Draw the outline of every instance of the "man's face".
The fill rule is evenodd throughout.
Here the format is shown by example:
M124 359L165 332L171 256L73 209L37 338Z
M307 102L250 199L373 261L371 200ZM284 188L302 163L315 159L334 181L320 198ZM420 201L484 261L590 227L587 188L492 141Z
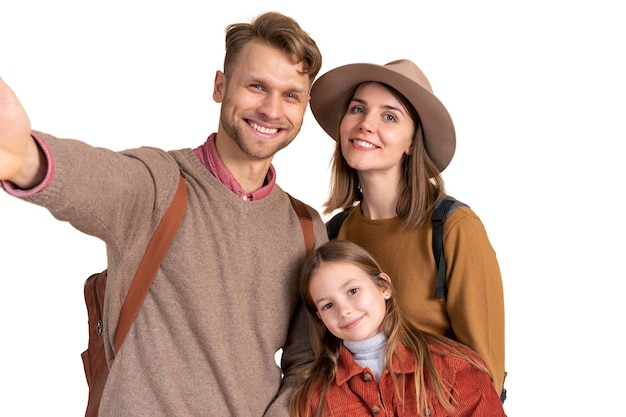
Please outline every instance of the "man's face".
M302 73L302 63L294 63L292 57L284 52L260 42L254 41L245 46L233 71L227 74L217 71L213 99L222 104L220 122L217 138L220 147L232 157L271 160L275 153L292 142L301 128L309 97L309 74Z

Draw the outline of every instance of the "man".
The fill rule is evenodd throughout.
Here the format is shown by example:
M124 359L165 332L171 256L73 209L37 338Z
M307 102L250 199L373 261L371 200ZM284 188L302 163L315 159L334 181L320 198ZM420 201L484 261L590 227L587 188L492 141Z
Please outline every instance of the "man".
M167 151L147 147L116 152L30 130L30 121L12 90L0 79L0 179L6 192L47 208L58 219L70 222L75 228L101 239L107 244L108 275L104 333L106 350L110 359L121 304L147 244L176 189L180 171L185 175L189 195L185 217L166 257L110 371L100 407L100 416L286 416L298 367L312 359L306 317L297 295L297 275L305 254L301 228L286 193L276 184L272 159L276 152L290 144L299 132L308 103L310 87L321 66L321 54L315 43L293 19L274 12L260 15L249 24L234 24L227 27L224 71L216 71L213 99L222 105L218 130L199 148ZM327 240L324 224L316 211L309 207L314 223L316 247ZM275 365L274 354L282 348L282 370Z

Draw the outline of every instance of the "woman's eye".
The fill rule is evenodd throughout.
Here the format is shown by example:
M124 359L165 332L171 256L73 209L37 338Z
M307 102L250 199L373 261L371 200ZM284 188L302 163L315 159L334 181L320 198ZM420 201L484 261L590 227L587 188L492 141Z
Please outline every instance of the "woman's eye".
M351 108L351 112L354 113L364 113L364 109L362 107L358 106L354 106Z

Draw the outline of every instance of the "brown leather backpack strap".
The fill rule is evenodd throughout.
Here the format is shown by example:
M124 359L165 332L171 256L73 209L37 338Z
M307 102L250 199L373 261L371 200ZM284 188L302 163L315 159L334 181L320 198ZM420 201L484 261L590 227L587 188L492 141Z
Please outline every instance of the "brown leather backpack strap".
M312 218L305 204L301 201L288 194L292 205L295 211L299 218L303 233L305 242L306 253L309 254L313 250L314 246L314 234L313 227Z
M170 205L160 222L148 246L129 289L122 306L114 343L114 354L117 354L135 318L139 311L159 268L183 218L187 200L187 190L185 180L181 172L178 188Z

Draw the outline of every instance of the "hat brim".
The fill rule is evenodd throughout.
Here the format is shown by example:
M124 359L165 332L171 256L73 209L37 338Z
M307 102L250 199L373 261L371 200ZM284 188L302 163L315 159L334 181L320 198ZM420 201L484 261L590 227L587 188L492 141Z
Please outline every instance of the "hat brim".
M312 86L311 93L310 107L315 118L320 125L333 139L338 140L340 123L344 114L344 107L354 87L366 81L372 81L387 84L403 94L414 107L419 115L422 126L426 151L441 172L450 164L456 148L456 136L453 122L447 110L437 97L414 81L399 73L380 65L365 63L356 63L342 66L329 71L317 79Z

